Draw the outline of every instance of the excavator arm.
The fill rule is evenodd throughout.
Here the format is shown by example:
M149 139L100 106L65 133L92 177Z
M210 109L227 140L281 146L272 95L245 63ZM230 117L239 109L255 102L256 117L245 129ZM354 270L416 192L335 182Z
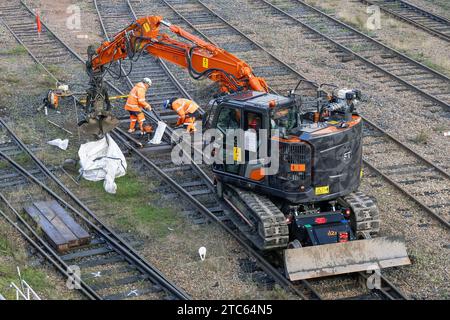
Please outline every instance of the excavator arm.
M102 73L109 64L126 58L136 59L144 52L168 61L188 70L191 76L196 79L207 77L218 84L222 92L230 92L250 89L257 91L268 92L268 86L264 79L255 76L250 66L246 63L232 54L191 34L180 27L167 22L160 16L148 16L137 20L114 36L113 40L104 42L95 52L91 50L88 65L88 71ZM162 33L160 29L162 25L167 27L174 35L189 41L185 42L172 38L168 34Z
M244 90L252 90L264 92L268 92L268 86L265 80L254 75L250 65L228 52L187 32L180 27L167 22L160 16L148 16L137 20L115 35L111 41L105 41L97 48L89 46L87 51L88 55L86 67L90 80L85 109L87 115L79 124L85 132L101 137L105 133L113 129L118 125L118 121L112 114L107 92L103 81L105 74L109 71L117 76L117 72L114 66L114 62L120 62L125 59L136 62L142 54L147 53L151 55L168 61L188 70L191 76L196 79L207 78L219 84L220 91L226 93ZM160 31L161 26L165 26L174 34L185 41L178 40ZM123 75L120 70L119 77Z

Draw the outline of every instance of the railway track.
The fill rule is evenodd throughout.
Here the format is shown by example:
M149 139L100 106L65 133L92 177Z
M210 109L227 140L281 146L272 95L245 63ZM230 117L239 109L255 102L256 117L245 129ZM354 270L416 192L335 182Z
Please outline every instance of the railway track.
M312 6L300 0L283 0L279 1L261 0L251 0L246 4L251 8L260 12L273 19L289 21L305 30L303 35L309 39L321 43L332 44L336 49L334 53L342 58L343 53L349 59L358 59L358 69L372 74L381 81L385 81L391 87L399 92L409 90L418 94L424 99L420 100L426 105L435 104L447 109L450 107L450 78L418 62L374 39Z
M253 259L257 261L260 268L283 287L288 288L303 298L321 299L318 293L305 282L295 287L285 278L282 272L274 267L239 237L237 232L222 223L224 212L224 206L211 199L212 189L208 196L205 187L212 188L212 182L201 169L197 168L199 175L194 175L195 170L190 170L189 182L185 179L184 184L172 178L177 178L177 173L182 168L173 166L168 161L168 154L163 154L171 149L166 136L166 142L157 146L140 149L134 148L124 136L121 130L116 130L113 135L142 160L145 166L155 170L162 177L165 182L190 202L193 210L187 210L185 214L190 215L192 219L205 221L205 217L218 223L229 233L236 238ZM158 70L166 72L167 77L171 78L172 84L168 83L166 85L176 85L177 81L166 69L162 68L164 62L145 56L143 61L145 65L144 69L135 68L147 74L151 71L152 77ZM14 32L14 28L8 27L18 41L24 46L37 63L47 67L47 72L52 75L47 64L40 61L32 52L44 49L35 43L26 43ZM61 43L66 49L66 54L72 54L80 62L84 63L82 58L43 24L48 38ZM158 92L156 88L146 99L152 103L156 110L161 111L158 100L153 98L167 90L167 86L161 86ZM119 95L124 93L121 89L127 90L131 88L122 82L117 83L109 81L107 82ZM26 17L34 13L22 2L22 8L16 8L15 15ZM132 79L141 79L133 71L127 79L128 85L132 84ZM34 32L34 16L31 16L28 32L30 34ZM175 118L171 115L165 116L162 111L159 116L162 120L169 121ZM158 164L148 158L149 153L159 155ZM170 93L182 96L187 96L182 87L178 86L181 90ZM156 120L151 114L146 115L151 122ZM129 23L133 19L132 12L128 12ZM197 200L205 195L207 199ZM8 23L2 16L4 25ZM164 100L160 98L159 103ZM141 151L146 152L145 156ZM108 298L118 298L114 296ZM124 69L128 66L124 65Z
M448 173L448 168L443 168L429 161L375 124L373 120L363 117L365 122L364 153L365 164L371 169L381 175L395 187L404 193L429 214L449 229L450 213L450 204L448 200L448 190L450 186L450 177ZM237 42L242 41L247 48L246 42L252 42L249 38L235 26L230 25L225 18L200 1L184 1L180 2L164 1L174 9L192 27L197 27L207 39L213 39L220 47L230 45L229 39L233 39ZM291 68L286 68L284 62L266 49L258 49L259 43L253 42L254 47L251 58L257 65L260 60L270 65L272 69L262 70L256 74L271 79L272 88L280 92L287 92L286 88L293 88L300 78L305 78L301 73ZM279 70L286 73L287 77L271 77L270 70ZM266 54L271 54L271 60L267 61ZM386 154L390 155L387 159Z
M216 197L213 182L206 172L199 166L192 161L190 164L176 165L171 161L171 147L161 150L158 146L146 148L145 154L130 144L122 136L114 135L146 165L154 170L168 183L171 189L188 201L191 208L182 213L194 221L204 222L205 218L216 222L238 241L248 254L257 261L261 269L283 287L288 289L304 299L320 299L320 295L311 287L307 281L301 281L297 286L293 286L284 276L282 272L274 267L262 256L257 252L242 239L237 230L232 229L225 223L229 215L228 211L233 209ZM152 86L148 93L146 98L162 119L165 115L161 105L164 100L175 96L185 97L191 99L189 94L170 71L163 61L144 55L141 59L134 63L134 67L138 72L131 71L127 81L129 85L127 91L146 75L150 75L154 80L156 75L166 75L156 79L156 82L160 81L159 85ZM113 2L95 0L95 4L105 37L109 38L137 18L130 1L117 1ZM169 133L166 137L166 145L170 145L171 128L166 129ZM147 116L150 121L155 121L148 112ZM156 96L160 100L153 100Z
M197 185L198 188L193 192L187 191L189 188L194 186L181 185L177 180L170 177L171 173L176 172L181 168L176 168L170 165L163 167L164 161L160 159L157 166L154 161L151 160L139 150L130 145L125 139L117 134L115 134L117 138L137 155L140 157L147 166L157 171L164 179L168 183L180 194L190 201L196 209L211 219L216 221L226 228L229 228L222 223L220 216L219 217L209 208L197 199L198 196L209 196L204 186L211 188L212 184L209 179L209 183L205 183L204 185ZM267 265L267 261L260 256L254 255L259 262L265 272L269 273L283 283L287 279L281 280L279 271L275 270ZM308 295L316 298L320 297L310 288L308 288L308 282L302 282L300 285L302 286L302 290L308 291ZM189 171L197 171L202 177L203 181L207 182L208 178L204 172L194 168ZM234 233L236 238L244 247L248 246L234 231L230 229L229 232ZM161 62L153 60L153 64ZM196 175L194 180L200 181ZM304 293L300 295L307 297ZM146 64L151 62L149 61L145 61ZM218 210L223 210L223 206ZM250 247L246 249L250 252ZM187 180L182 180L186 182Z
M447 167L442 167L428 160L375 124L374 120L362 116L365 125L364 136L364 163L370 170L374 170L396 188L402 192L446 228L450 228L450 205L449 198L450 178ZM181 14L193 25L206 25L205 20L210 19L210 25L215 25L215 28L205 28L204 34L213 38L220 45L225 44L228 38L241 33L243 42L245 34L236 27L231 25L225 18L201 1L182 1L178 6ZM270 79L273 88L278 89L277 82L278 78L272 79L270 72L262 72L257 75ZM296 70L289 68L289 79L304 78L302 74ZM269 63L274 67L286 64L281 59L277 58L272 54L273 59ZM292 81L288 86L294 87L296 82ZM287 81L282 79L282 90ZM216 19L223 21L221 25L217 24ZM222 29L229 29L228 34ZM178 7L174 3L171 7ZM315 89L315 85L309 85ZM197 23L194 19L199 19ZM255 56L259 56L256 51Z
M18 42L25 47L30 48L33 52L28 52L36 63L56 82L59 81L57 76L64 75L65 79L72 84L74 91L84 90L86 81L88 78L83 75L82 71L83 67L78 63L76 57L67 55L67 50L63 43L57 40L51 32L43 25L41 36L38 37L35 25L32 20L35 17L29 12L20 7L16 4L3 5L0 12L0 23L2 19L6 27ZM23 17L23 19L15 19L19 16ZM54 75L57 71L58 75Z
M75 264L81 266L83 292L88 298L101 299L127 299L131 298L176 299L189 299L190 297L179 288L174 285L116 233L105 226L85 204L66 188L58 178L36 158L32 156L31 152L6 126L4 122L0 120L3 127L13 139L14 143L9 142L0 150L2 158L7 160L7 151L11 156L26 152L35 162L35 168L27 170L16 163L8 162L17 170L9 175L15 178L21 176L14 184L1 184L6 188L31 180L54 198L58 199L58 194L44 185L40 185L36 177L45 177L47 182L53 182L69 197L71 202L76 204L73 213L86 224L88 228L93 234L91 245L80 250L60 255L46 245L47 252L44 256L52 256L55 261L49 261L59 270L67 270L68 265ZM20 44L24 46L32 57L56 82L58 77L51 72L53 64L59 65L66 71L71 70L72 74L84 75L82 59L54 34L43 25L43 32L38 39L35 35L34 25L35 17L23 3L22 6L11 6L3 8L1 17L4 24ZM74 77L69 79L72 89L85 90L86 82ZM43 240L36 237L36 233L28 227L28 231L22 228L20 232L32 232L28 239L34 240L31 245L43 245ZM48 59L41 59L46 53L58 51L56 58ZM15 213L15 218L20 219L16 212L22 210L9 204L10 212ZM8 20L17 21L17 16L21 16L20 23L10 24ZM68 200L61 197L60 202L69 207ZM129 291L121 292L121 288L129 288ZM56 261L58 266L52 263ZM110 294L104 292L115 292Z
M201 10L207 8L201 4L190 6L193 1L163 1L175 14L170 16L164 15L165 18L170 17L170 22L182 25L210 42L214 43L227 50L238 50L238 56L245 55L251 47L253 54L249 54L250 64L261 73L275 74L279 77L281 81L274 81L272 90L288 91L296 85L300 74L296 73L292 74L293 70L289 65L284 63L276 64L272 63L274 59L280 62L274 55L257 43L246 37L245 35L223 20L219 24L217 21L218 16L209 11L209 14L213 16L214 22L208 19L208 14ZM386 279L382 276L382 289L379 291L382 296L388 299L405 299L407 298ZM145 16L151 10L147 11L140 1L139 6L137 10L138 16ZM306 91L315 92L316 88L305 83L302 88ZM360 276L365 279L365 275L361 273ZM178 3L182 9L176 7ZM126 1L131 5L132 1ZM253 55L254 51L256 51L257 55ZM210 28L211 24L215 27ZM158 10L159 14L163 14ZM237 42L230 41L232 39ZM136 12L134 16L136 19Z
M79 282L81 292L90 299L114 300L139 298L140 299L191 299L186 293L168 280L161 272L151 265L120 236L101 222L91 210L62 183L60 179L41 162L7 125L4 121L0 119L0 126L1 134L10 138L20 152L27 157L26 164L20 165L13 157L0 150L0 156L3 165L7 166L13 173L19 174L26 180L27 184L13 188L2 185L0 189L0 202L5 210L0 210L0 215L5 219L25 237L36 251L43 255L48 261L68 279L74 267L79 268L80 273L72 276L73 280ZM33 223L29 223L21 213L24 207L34 202L54 200L67 210L74 219L87 230L91 237L90 243L80 247L72 248L62 253L50 246L40 233L37 226ZM34 171L41 171L39 176Z
M400 0L360 0L360 2L369 5L376 5L384 12L425 31L450 43L450 21L444 17L434 14L416 6L406 1Z

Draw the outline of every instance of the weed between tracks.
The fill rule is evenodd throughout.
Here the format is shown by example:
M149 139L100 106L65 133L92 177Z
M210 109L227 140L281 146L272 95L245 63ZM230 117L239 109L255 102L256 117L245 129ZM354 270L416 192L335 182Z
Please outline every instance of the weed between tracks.
M22 55L26 55L27 53L27 52L24 46L20 45L16 45L9 49L4 50L0 50L0 55L8 55L13 56Z
M60 284L64 282L59 279L55 279L54 275L49 276L49 271L44 267L35 265L30 261L23 241L12 228L4 224L0 224L0 292L6 299L15 299L15 291L10 288L11 281L20 286L19 280L17 272L17 267L19 267L21 272L22 277L42 298L49 299L75 298L76 293L70 293Z
M103 182L94 182L82 181L81 185L102 196L98 197L98 206L103 207L105 211L108 211L110 217L118 228L126 230L135 230L143 236L154 238L159 238L167 236L170 232L169 228L173 228L181 222L181 218L173 209L154 205L158 197L157 192L153 185L147 183L133 171L129 169L126 176L116 179L117 191L115 195L105 193L103 189Z
M423 131L420 131L411 141L417 144L426 144L428 142L429 138L429 137L427 133Z

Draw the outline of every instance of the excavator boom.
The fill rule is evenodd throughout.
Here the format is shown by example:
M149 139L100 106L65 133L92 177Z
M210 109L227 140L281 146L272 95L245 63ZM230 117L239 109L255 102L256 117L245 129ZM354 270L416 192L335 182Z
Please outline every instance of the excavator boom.
M188 70L193 78L199 79L206 77L218 83L222 92L230 92L250 89L257 91L268 92L268 86L263 78L256 77L248 64L230 53L186 31L180 27L167 22L160 16L148 16L137 20L114 36L111 42L107 41L97 48L88 67L94 71L98 71L110 63L128 58L132 59L144 52L168 61ZM187 41L179 41L160 31L162 25L167 27L172 33Z

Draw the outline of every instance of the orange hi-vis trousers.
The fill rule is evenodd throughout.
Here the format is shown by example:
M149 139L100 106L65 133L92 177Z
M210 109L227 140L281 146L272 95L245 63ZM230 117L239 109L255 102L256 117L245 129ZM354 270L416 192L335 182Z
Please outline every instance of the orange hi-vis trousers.
M143 127L144 122L145 120L145 116L143 112L141 112L129 111L130 115L130 124L129 129L133 131L135 130L136 122L140 123L139 124L139 128L141 132L144 132Z

